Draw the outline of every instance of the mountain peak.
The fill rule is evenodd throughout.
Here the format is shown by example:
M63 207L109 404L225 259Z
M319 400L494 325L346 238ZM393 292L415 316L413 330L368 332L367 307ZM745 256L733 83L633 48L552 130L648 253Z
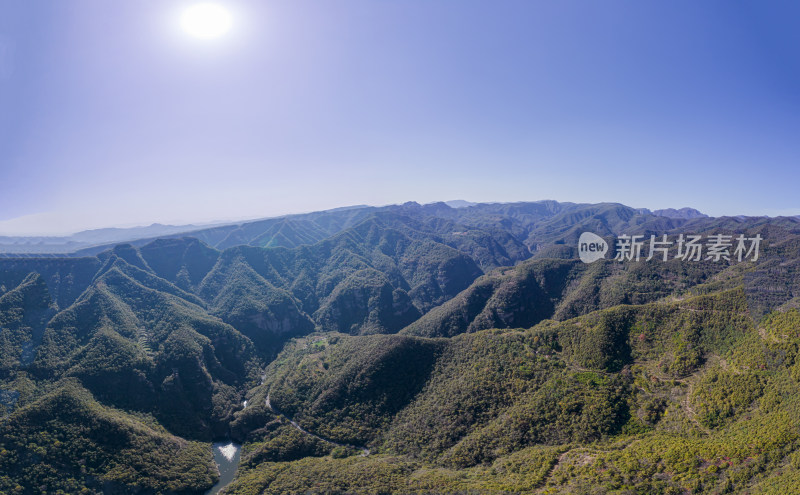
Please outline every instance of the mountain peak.
M693 208L686 207L678 209L671 208L655 210L652 213L657 216L659 216L676 219L686 219L707 218L709 216Z
M452 200L443 202L452 208L463 208L477 205L478 203L468 201L459 199L456 200Z

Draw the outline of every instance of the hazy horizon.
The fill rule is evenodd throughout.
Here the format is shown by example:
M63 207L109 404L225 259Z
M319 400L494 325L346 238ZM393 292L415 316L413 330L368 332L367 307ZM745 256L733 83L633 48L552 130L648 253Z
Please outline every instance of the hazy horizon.
M762 4L681 1L667 3L603 2L383 2L348 0L331 4L297 1L220 0L214 3L231 14L229 30L215 38L198 36L181 23L190 0L146 0L139 2L0 0L0 233L63 233L111 226L198 223L259 218L359 204L426 203L451 197L480 202L514 202L548 197L582 203L613 202L652 209L691 206L710 215L800 215L795 186L800 180L800 57L799 4L785 1Z
M50 231L44 230L31 230L37 223L29 217L0 221L0 237L65 237L78 233L86 231L108 229L130 229L150 227L156 225L181 227L188 226L203 228L219 225L242 223L285 216L298 215L314 212L347 208L370 207L382 207L402 204L408 201L380 204L356 204L335 206L328 208L299 211L292 211L275 214L258 215L229 218L216 218L209 220L183 221L179 220L170 222L158 221L150 221L110 224L95 224L87 223L88 227L75 230ZM677 210L684 208L693 208L710 216L767 216L771 217L784 216L798 216L792 213L768 215L758 215L745 213L718 215L712 215L707 212L689 205L666 206L662 208L653 208L645 206L624 204L633 208L644 208L652 211L673 208ZM466 201L472 203L502 203L556 201L566 203L589 203L585 201L564 201L549 199L535 199L515 201L475 201L459 198L458 199L417 202L424 205L439 202ZM601 201L597 203L614 203L625 204L617 201ZM50 219L45 219L48 224ZM15 227L21 229L15 231Z

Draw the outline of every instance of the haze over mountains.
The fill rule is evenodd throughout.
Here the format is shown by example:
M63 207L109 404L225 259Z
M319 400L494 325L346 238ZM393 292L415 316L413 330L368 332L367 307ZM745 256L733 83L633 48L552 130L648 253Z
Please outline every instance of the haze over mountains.
M25 254L62 254L71 253L83 248L117 242L124 242L144 238L149 238L197 230L199 227L192 225L175 226L169 225L154 224L145 227L123 228L107 228L83 231L67 236L0 236L0 253Z
M291 215L274 218L246 222L226 223L222 222L212 227L208 226L202 227L194 225L171 225L153 224L149 226L128 228L108 228L83 231L67 236L0 236L0 254L69 254L81 251L86 254L88 249L110 245L110 244L186 234L202 237L210 231L215 233L235 231L241 229L246 231L264 228L264 234L269 235L266 230L273 225L291 219L302 220L321 213L332 213L350 210L360 210L369 211L381 209L391 209L397 206L379 207L372 207L364 205L359 205L334 209L316 213ZM692 208L683 208L679 210L671 209L652 211L654 215L682 219L701 218L707 216ZM443 202L453 208L477 207L478 203L461 200ZM651 213L646 209L641 209L641 213Z
M762 490L791 491L800 481L800 373L800 220L793 218L708 218L688 209L659 214L618 204L579 204L544 202L448 206L444 203L348 208L202 229L86 249L62 257L6 257L0 260L0 493L202 493L217 480L209 442L228 439L244 444L239 474L226 493L499 491L584 493L625 492L669 493ZM608 239L623 234L744 234L765 239L758 261L600 261L586 265L577 259L577 239L586 230Z

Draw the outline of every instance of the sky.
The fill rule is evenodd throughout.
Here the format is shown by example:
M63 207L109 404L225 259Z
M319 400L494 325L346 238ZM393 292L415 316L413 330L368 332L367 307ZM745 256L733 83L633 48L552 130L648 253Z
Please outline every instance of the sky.
M536 201L617 202L650 209L691 206L711 215L797 215L800 205L800 2L698 1L363 0L221 0L214 2L231 13L231 30L216 39L196 39L182 29L181 15L196 2L164 0L0 0L0 235L64 234L90 228L241 220L360 204L377 205L459 199L480 202Z

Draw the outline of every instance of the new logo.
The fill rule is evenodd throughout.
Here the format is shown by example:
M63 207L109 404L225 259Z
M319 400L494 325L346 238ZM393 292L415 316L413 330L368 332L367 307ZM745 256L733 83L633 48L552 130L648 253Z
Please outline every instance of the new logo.
M593 233L589 232L585 232L581 234L578 242L579 254L580 259L585 263L590 263L604 258L608 250L608 245L604 239Z

